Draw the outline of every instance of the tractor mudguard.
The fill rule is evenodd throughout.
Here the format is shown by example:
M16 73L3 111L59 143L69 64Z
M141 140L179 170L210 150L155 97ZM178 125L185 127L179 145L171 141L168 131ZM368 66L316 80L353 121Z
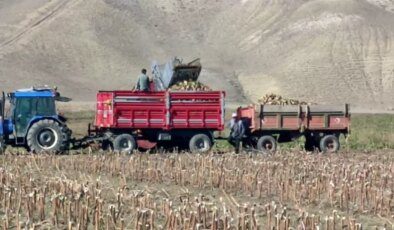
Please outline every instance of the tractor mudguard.
M30 121L24 134L23 137L26 138L26 136L32 125L37 122L41 120L47 119L56 121L57 122L62 125L66 124L60 120L58 116L36 116L34 117L30 120Z

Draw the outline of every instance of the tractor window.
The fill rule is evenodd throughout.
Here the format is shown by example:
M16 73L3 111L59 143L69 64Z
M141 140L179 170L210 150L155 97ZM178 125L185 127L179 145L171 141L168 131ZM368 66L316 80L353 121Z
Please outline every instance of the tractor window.
M16 108L18 108L19 114L23 115L38 116L51 116L56 115L55 103L52 97L39 97L37 98L18 98L17 101Z
M26 134L27 127L32 117L33 117L32 112L33 98L16 98L15 101L14 115L15 129L17 137L22 137Z
M17 136L24 136L26 132L28 126L32 118L36 116L51 116L56 115L55 103L53 98L49 97L29 97L21 98L16 98L15 102L16 101L14 110L15 124L16 128Z
M16 101L20 103L17 103L17 107L19 108L19 114L23 116L25 115L26 116L32 114L32 99L28 98L20 98L20 99Z
M56 114L55 105L53 98L47 97L43 98L37 98L36 107L36 115L45 116L52 116Z

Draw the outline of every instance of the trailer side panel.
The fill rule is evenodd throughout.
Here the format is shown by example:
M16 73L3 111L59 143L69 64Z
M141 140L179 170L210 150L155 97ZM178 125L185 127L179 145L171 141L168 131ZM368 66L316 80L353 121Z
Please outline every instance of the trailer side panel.
M160 129L164 130L179 129L198 129L223 130L224 126L224 93L219 91L199 92L170 92L166 91L156 92L115 91L114 91L100 91L97 96L97 106L95 126L99 128L139 129Z

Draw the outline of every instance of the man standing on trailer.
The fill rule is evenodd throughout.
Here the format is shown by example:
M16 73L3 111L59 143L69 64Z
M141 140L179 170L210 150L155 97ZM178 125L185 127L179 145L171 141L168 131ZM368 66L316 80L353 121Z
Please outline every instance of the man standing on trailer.
M148 92L150 87L150 82L149 78L146 73L147 73L147 70L142 68L141 73L138 78L136 89L136 90L141 91Z
M245 133L245 127L242 120L238 118L237 112L232 114L232 119L230 122L230 134L228 139L229 143L233 145L235 147L235 151L237 155L239 152L242 139Z

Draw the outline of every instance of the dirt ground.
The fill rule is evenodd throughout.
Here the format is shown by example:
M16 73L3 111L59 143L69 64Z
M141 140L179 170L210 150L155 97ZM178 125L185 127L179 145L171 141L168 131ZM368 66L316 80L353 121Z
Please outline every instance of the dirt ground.
M0 4L0 83L2 90L12 90L42 84L57 85L62 92L78 101L93 101L97 89L130 89L142 67L149 68L152 60L164 61L173 56L183 57L185 61L201 56L204 69L200 80L215 89L226 90L230 101L238 103L256 99L271 92L303 100L329 104L351 103L356 107L379 111L393 111L394 57L393 41L394 37L394 17L392 0L351 0L347 1L307 0L286 1L254 0L186 0L129 1L123 0L2 0Z

